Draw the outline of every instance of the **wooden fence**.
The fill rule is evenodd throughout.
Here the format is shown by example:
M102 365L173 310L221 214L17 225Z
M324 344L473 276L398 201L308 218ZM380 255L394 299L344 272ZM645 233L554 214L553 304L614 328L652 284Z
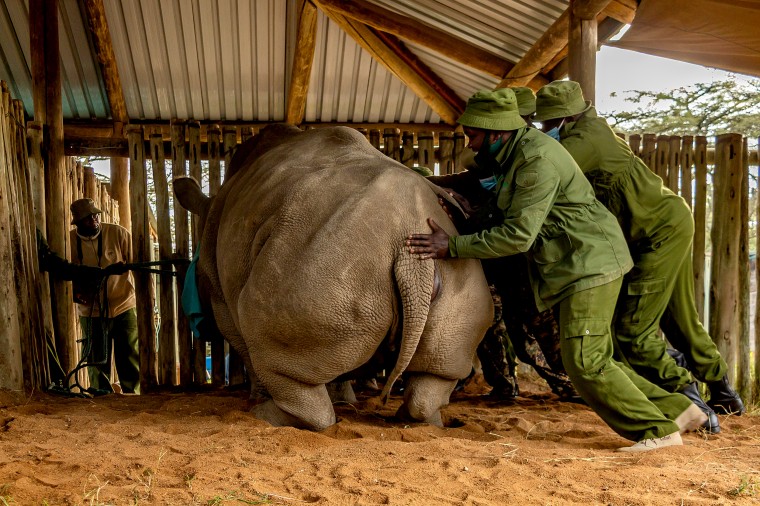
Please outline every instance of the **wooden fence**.
M760 363L750 364L749 305L749 159L757 160L757 153L749 153L746 139L734 134L718 136L713 150L708 149L706 137L629 136L629 146L693 208L696 227L693 255L696 297L701 316L705 314L705 273L709 209L712 209L711 245L711 282L709 286L709 329L728 363L745 398L760 390L759 380L751 381L751 369L760 370ZM35 226L44 230L44 211L41 185L41 128L32 122L24 132L20 106L10 100L4 92L3 110L15 111L2 122L0 160L0 289L8 303L0 306L0 317L13 323L9 329L0 329L0 367L0 386L18 385L21 377L25 385L38 388L49 380L47 369L32 364L46 364L44 335L52 329L49 316L51 311L45 276L39 274L32 239ZM217 193L236 145L256 134L251 129L176 121L167 129L132 124L128 129L130 161L130 198L134 261L143 262L154 259L151 236L156 238L159 259L189 259L198 244L197 222L171 197L169 178L188 174L207 183L208 195ZM146 391L159 386L189 386L206 384L207 342L193 340L179 302L184 276L160 276L157 293L153 295L151 275L137 271L136 280L141 360L141 382ZM378 150L406 165L438 166L437 173L446 174L459 171L466 139L460 132L402 132L396 129L362 131ZM108 197L108 186L98 183L91 171L68 160L65 203L85 195L96 199L105 213L104 221L118 221L118 206ZM211 345L211 384L219 386L228 381L233 385L244 381L242 361L222 340L214 339ZM76 354L76 328L54 339L60 354ZM153 221L148 201L148 175L151 171L154 184L157 210ZM153 307L159 306L160 322L157 338ZM167 161L171 161L171 174L167 176ZM229 366L225 368L225 356L229 354ZM25 136L29 141L29 154L26 149Z

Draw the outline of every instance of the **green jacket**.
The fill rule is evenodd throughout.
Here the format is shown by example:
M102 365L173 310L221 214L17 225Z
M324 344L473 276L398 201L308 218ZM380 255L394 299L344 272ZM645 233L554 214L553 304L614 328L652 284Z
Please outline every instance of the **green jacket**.
M617 218L633 254L656 249L658 243L667 238L670 228L692 218L691 212L683 199L664 186L662 179L649 169L642 160L634 155L627 143L616 135L604 119L598 116L593 107L576 122L567 124L561 131L561 143L574 159L591 183L597 197Z
M576 292L605 284L622 276L633 266L622 232L615 219L596 198L588 181L561 145L536 129L523 128L515 131L512 137L497 155L491 166L482 157L477 160L481 169L492 170L497 179L497 207L503 211L503 223L474 234L450 237L449 250L452 257L473 258L494 258L526 252L531 261L531 281L538 308L541 312Z

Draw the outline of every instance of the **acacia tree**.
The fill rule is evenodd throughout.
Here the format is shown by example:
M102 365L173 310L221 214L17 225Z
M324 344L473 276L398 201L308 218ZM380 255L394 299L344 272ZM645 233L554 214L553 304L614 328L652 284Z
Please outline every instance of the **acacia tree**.
M624 92L629 95L624 99L639 106L630 112L616 111L607 116L615 129L627 132L640 132L676 135L714 135L733 132L752 138L757 138L760 134L760 80L756 79L746 82L729 79L722 81L701 83L664 92L658 92L634 90Z

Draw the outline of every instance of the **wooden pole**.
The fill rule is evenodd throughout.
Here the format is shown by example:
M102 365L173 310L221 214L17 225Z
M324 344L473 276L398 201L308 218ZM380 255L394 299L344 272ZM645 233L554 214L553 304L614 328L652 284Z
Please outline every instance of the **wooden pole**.
M585 99L595 102L596 53L597 49L597 25L596 14L588 18L582 17L576 6L582 2L578 0L570 0L568 11L570 11L569 23L568 54L568 71L570 79L576 81L580 84Z
M652 134L644 134L641 155L642 159L649 169L656 173L657 145L656 135Z
M148 262L151 258L149 220L147 198L147 179L142 126L130 125L126 128L130 148L130 198L132 229L132 250L134 262ZM140 377L141 391L146 392L155 386L157 381L154 348L153 304L150 275L142 271L133 271L137 303L138 334L140 357Z
M706 153L707 141L705 136L696 136L694 158L695 166L695 197L694 208L695 232L693 246L693 270L695 278L695 298L700 320L705 322L705 313L706 279L705 274L706 230L707 181L707 166Z
M629 147L630 147L634 155L641 158L641 135L637 134L631 134L628 138Z
M667 166L668 185L673 192L677 194L681 193L679 188L680 170L680 158L681 138L677 136L671 136L669 140L669 148Z
M96 206L100 207L100 204L96 189L96 183L97 183L93 167L89 166L84 166L86 167L82 167L83 171L84 179L84 189L83 193L85 198L92 198L95 202ZM77 172L80 170L81 164L80 162L77 162Z
M461 159L465 148L465 136L463 132L457 131L454 134L454 149L453 153L454 163L454 172L460 172L463 170L462 163Z
M442 175L447 175L455 173L454 166L453 154L454 146L453 132L439 132L439 170Z
M159 304L161 319L158 343L158 368L159 384L164 385L174 385L178 382L176 376L177 362L177 350L175 332L175 323L176 319L174 302L175 298L173 276L169 273L173 268L169 265L161 265L160 270L169 272L159 274L159 285L160 289ZM151 135L150 141L152 158L153 181L155 186L156 200L156 215L159 252L159 260L172 260L172 239L170 219L170 206L162 137L160 133Z
M740 326L738 310L740 304L739 273L741 220L742 150L742 137L737 134L724 134L716 137L716 160L714 176L713 222L711 233L712 245L712 264L710 286L710 334L716 342L719 351L728 364L729 379L734 383L737 352L737 338L736 333Z
M415 157L414 140L414 133L409 131L404 131L402 135L401 156L401 163L410 168L414 166Z
M192 360L192 337L186 317L182 309L181 298L187 268L183 265L178 268L176 300L178 310L177 323L177 334L179 354L179 382L181 386L188 387L192 382L193 373ZM190 259L188 213L175 198L173 204L175 231L175 257L182 259ZM172 173L174 178L182 177L187 175L186 159L185 126L183 122L176 121L172 125Z
M218 124L214 124L209 127L207 133L209 160L209 196L213 196L217 194L221 185L221 131Z
M429 131L423 131L418 134L418 165L429 168L431 171L435 172L435 157L433 133ZM443 175L440 171L439 174Z
M757 403L760 398L760 297L756 297L755 306L754 349L754 378L753 391L754 395L750 402ZM756 220L756 252L760 253L760 227L757 222L760 217L760 190L756 190L756 207L755 212ZM756 286L760 286L760 258L756 257L755 266L755 272ZM758 142L757 152L755 152L760 160L760 142ZM760 180L760 163L758 163L758 180Z
M739 324L737 342L737 370L736 387L742 399L752 399L751 360L751 352L749 331L750 327L750 277L749 254L749 166L749 156L748 139L743 137L741 147L742 163L741 198L740 202L741 214L740 222L739 271L739 287L740 291L738 312Z
M386 128L383 133L384 141L384 154L389 157L397 161L401 161L401 142L399 129L395 128Z
M680 157L681 195L689 206L689 207L693 209L693 178L692 174L693 160L693 136L683 136L680 151Z
M379 150L381 149L380 146L380 131L376 129L371 129L369 132L369 141L372 146Z
M201 153L200 130L200 124L194 121L187 124L189 145L188 148L188 155L190 175L203 187L201 167ZM193 254L198 249L200 238L199 217L193 214L191 219L192 231L192 248Z
M222 181L226 181L226 175L237 146L237 129L233 126L225 126L223 129L223 143L222 147L224 164L224 176Z
M131 232L131 216L128 175L128 158L122 157L110 157L111 188L111 194L114 200L118 201L119 224Z
M669 140L669 136L660 135L656 138L657 143L655 159L655 173L662 179L666 186L668 185L667 166L669 155L670 144Z

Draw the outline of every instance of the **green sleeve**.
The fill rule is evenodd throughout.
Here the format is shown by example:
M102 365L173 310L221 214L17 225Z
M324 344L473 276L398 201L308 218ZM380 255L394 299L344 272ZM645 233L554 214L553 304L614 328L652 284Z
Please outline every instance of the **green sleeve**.
M561 144L570 154L579 166L584 174L599 167L599 159L597 150L593 143L586 139L581 135L571 135L561 140Z
M494 258L526 252L531 248L559 193L560 178L558 172L551 162L538 156L524 162L521 167L517 167L514 182L514 192L510 207L504 210L505 216L502 224L474 234L451 237L449 241L449 252L452 257L473 258ZM502 192L511 190L508 188L502 188Z

